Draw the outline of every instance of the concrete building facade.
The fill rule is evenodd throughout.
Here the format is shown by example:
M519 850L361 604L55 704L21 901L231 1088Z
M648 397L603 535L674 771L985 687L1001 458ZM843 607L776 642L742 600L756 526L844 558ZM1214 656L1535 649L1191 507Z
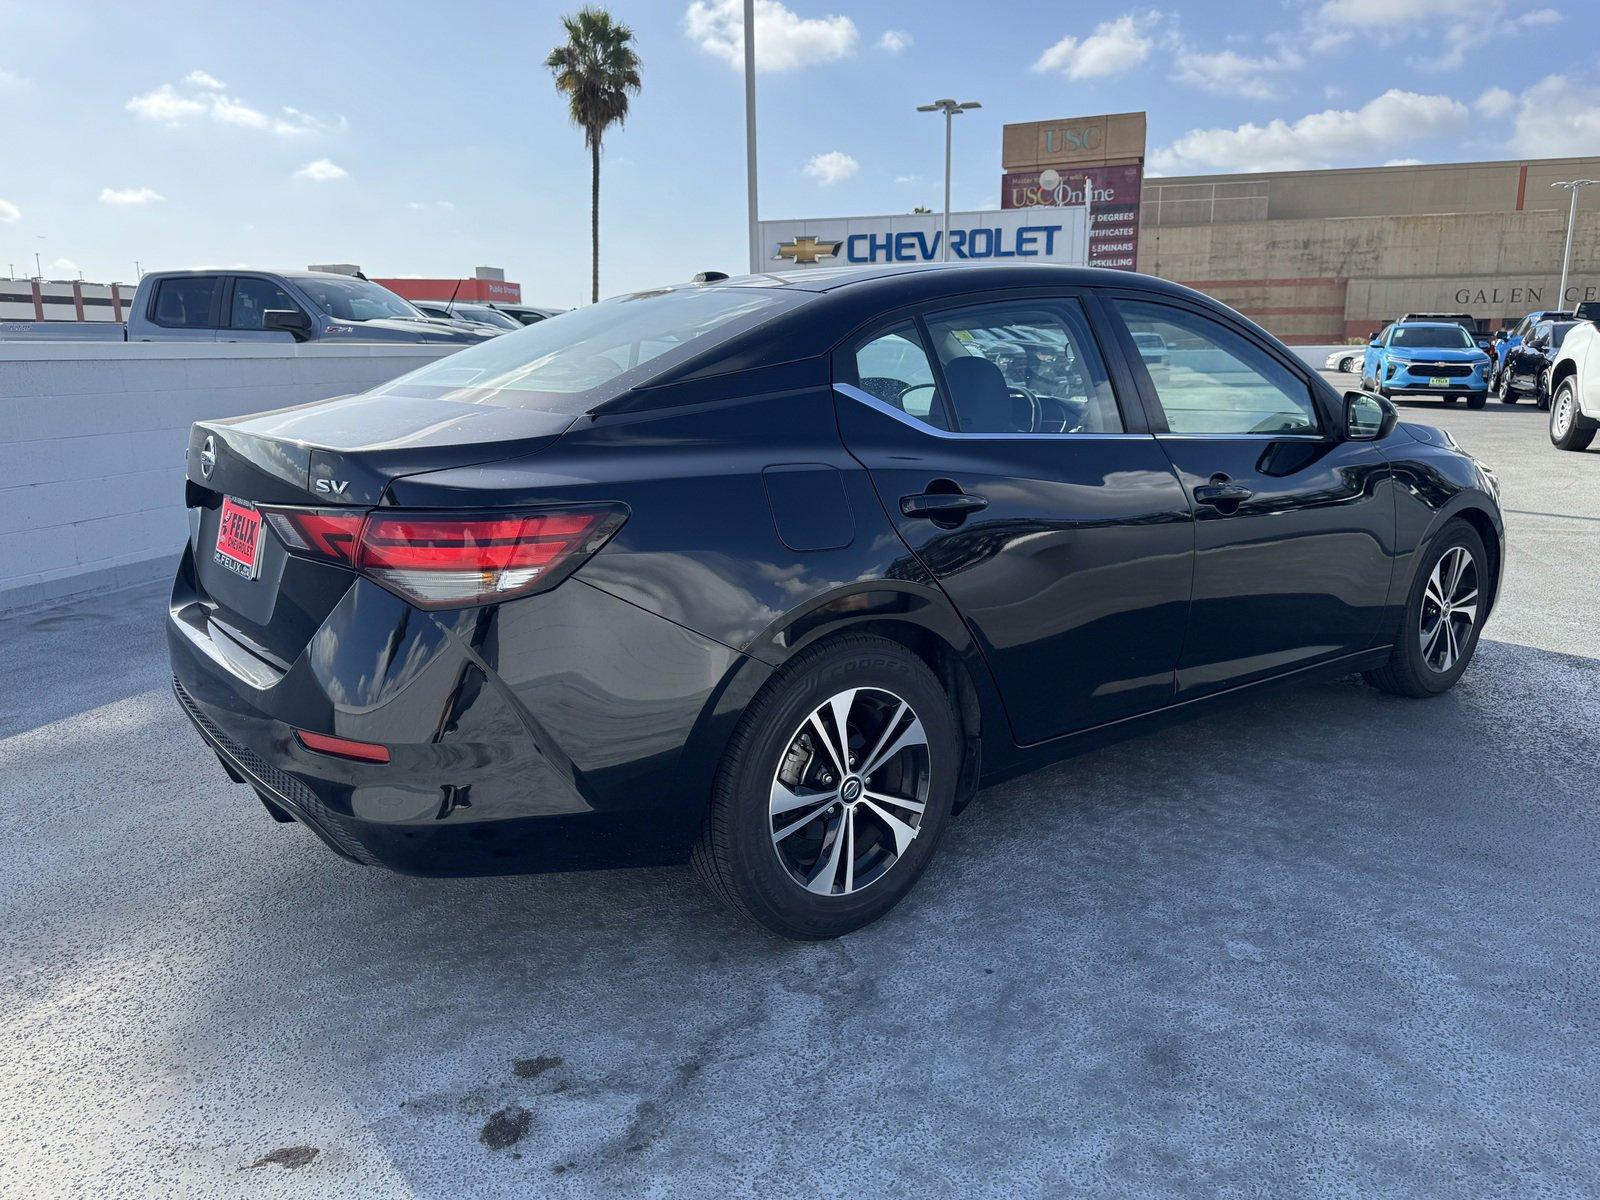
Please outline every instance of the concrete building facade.
M1558 296L1570 194L1550 184L1576 178L1600 178L1600 158L1568 158L1183 177L1145 177L1130 222L1125 202L1114 207L1117 221L1137 226L1137 269L1195 287L1238 309L1288 342L1312 344L1358 340L1406 311L1467 312L1487 331L1514 321L1532 309L1568 307L1579 301L1600 299L1600 186L1580 192L1567 292ZM1046 189L1028 185L1052 169L1065 178L1143 164L1143 113L1007 126L1003 142L1003 207L1056 202ZM1097 122L1117 137L1101 135L1106 153L1087 146Z

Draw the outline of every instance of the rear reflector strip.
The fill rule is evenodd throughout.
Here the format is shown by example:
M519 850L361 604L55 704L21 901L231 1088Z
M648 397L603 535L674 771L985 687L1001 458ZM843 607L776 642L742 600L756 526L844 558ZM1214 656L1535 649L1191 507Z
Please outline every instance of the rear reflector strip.
M298 741L308 750L336 757L372 763L386 763L390 761L390 752L386 746L315 733L296 729L295 733Z

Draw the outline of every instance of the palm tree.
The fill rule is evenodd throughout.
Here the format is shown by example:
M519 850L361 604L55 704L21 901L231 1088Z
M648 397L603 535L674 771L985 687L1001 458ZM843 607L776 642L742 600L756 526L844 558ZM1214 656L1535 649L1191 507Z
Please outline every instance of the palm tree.
M553 72L558 91L567 95L571 120L582 129L592 160L592 301L599 300L599 208L601 147L604 133L612 124L622 125L629 110L629 97L641 91L640 60L633 48L634 33L627 25L616 22L606 10L586 5L575 15L561 18L568 40L548 53L545 65Z

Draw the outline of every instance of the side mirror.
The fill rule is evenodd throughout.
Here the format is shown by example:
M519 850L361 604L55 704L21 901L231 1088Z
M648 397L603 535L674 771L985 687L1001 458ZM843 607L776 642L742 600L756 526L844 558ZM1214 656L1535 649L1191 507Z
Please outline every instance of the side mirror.
M1577 320L1600 324L1600 301L1589 301L1577 304L1574 315Z
M1398 421L1398 411L1391 402L1374 394L1362 391L1345 392L1345 432L1347 440L1358 441L1373 441L1382 439L1392 432Z
M289 310L265 310L262 315L262 330L287 332L298 342L309 340L312 328L309 316L298 309Z
M1374 338L1368 342L1368 345L1375 348L1380 346L1380 338Z

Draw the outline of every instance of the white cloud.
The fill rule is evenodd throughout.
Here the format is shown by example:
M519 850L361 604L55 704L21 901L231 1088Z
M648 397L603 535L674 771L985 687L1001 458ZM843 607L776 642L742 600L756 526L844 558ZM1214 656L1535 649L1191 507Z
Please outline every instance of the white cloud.
M0 67L0 90L21 90L29 85L29 80L17 73L4 67Z
M910 33L900 30L891 29L884 32L877 42L879 48L889 53L898 54L902 52L913 44L913 38Z
M859 34L853 20L841 14L804 19L777 0L754 0L756 68L769 71L785 71L847 57L854 52ZM704 50L740 70L744 64L742 0L693 0L684 14L684 33Z
M1421 165L1423 160L1412 157L1405 157L1403 158L1394 158L1386 160L1382 165L1386 167L1400 167Z
M1516 99L1516 113L1508 146L1518 154L1533 157L1587 156L1600 154L1600 88L1578 84L1561 75L1550 75L1523 91Z
M831 151L813 156L806 163L803 169L805 173L824 185L833 185L854 176L859 170L859 163L854 157L839 151Z
M894 182L900 185L912 185L919 184L923 181L922 176L915 174L900 175L895 177Z
M1158 12L1126 14L1114 20L1100 23L1090 35L1082 39L1068 35L1043 52L1033 66L1036 72L1058 72L1071 80L1102 78L1124 73L1145 61L1154 45L1153 34L1163 18Z
M1509 91L1500 87L1491 87L1482 93L1473 103L1473 107L1482 115L1491 119L1498 119L1508 114L1516 105L1516 97Z
M416 211L428 211L432 210L443 211L453 211L456 206L453 202L446 200L437 200L433 201L412 201L407 203L407 208Z
M50 270L70 274L78 274L81 269L77 263L65 257L59 257L48 264Z
M281 136L295 136L320 131L326 127L324 121L290 106L282 106L276 114L267 113L225 93L220 80L198 69L189 73L179 86L165 83L126 102L125 108L140 118L178 127L196 119L208 118L216 123L272 133Z
M1278 118L1262 126L1250 122L1234 128L1194 130L1150 155L1151 169L1160 174L1201 173L1215 171L1265 171L1292 170L1346 164L1352 161L1370 161L1385 149L1398 149L1438 135L1458 132L1468 126L1468 107L1447 96L1419 94L1392 89L1356 110L1329 110L1304 116L1291 124Z
M118 188L104 187L99 194L99 203L117 206L138 206L162 201L166 198L149 187L127 188Z
M1412 54L1407 61L1427 69L1454 69L1463 65L1474 51L1509 34L1546 27L1561 20L1561 14L1548 7L1519 12L1509 0L1491 0L1487 7L1470 8L1456 0L1324 0L1309 19L1314 35L1311 48L1319 52L1333 49L1359 37L1375 37L1380 45L1388 46L1420 34L1427 36L1427 48Z
M294 172L294 177L320 183L335 181L348 178L348 172L327 158L322 158L303 165Z
M4 199L0 199L0 223L10 223L18 221L21 216L21 211L16 205Z
M1264 56L1243 55L1230 49L1213 52L1202 52L1181 44L1174 60L1178 79L1212 93L1255 99L1270 99L1277 94L1274 77L1302 67L1305 61L1294 50L1286 49Z

